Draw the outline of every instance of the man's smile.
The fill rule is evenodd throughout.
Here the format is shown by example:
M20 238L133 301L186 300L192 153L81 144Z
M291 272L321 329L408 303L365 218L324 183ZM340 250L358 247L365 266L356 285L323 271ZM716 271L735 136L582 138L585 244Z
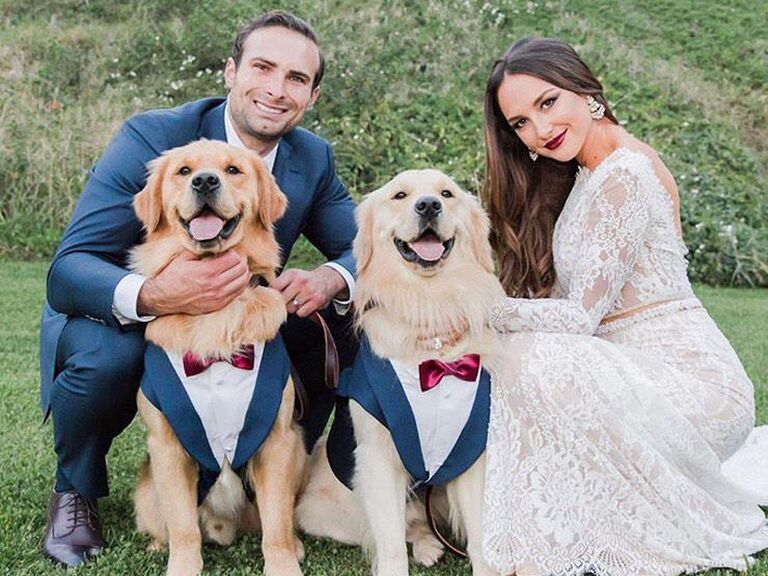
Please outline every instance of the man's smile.
M286 113L288 110L288 108L271 105L264 102L260 100L254 100L253 102L258 110L267 114L272 115L278 115Z

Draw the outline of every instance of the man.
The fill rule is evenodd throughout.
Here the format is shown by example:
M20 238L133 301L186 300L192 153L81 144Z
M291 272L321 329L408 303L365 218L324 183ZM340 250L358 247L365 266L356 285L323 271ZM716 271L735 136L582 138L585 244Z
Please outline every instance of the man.
M350 246L355 233L352 201L336 176L330 144L297 126L317 99L325 64L313 30L294 15L276 10L252 21L239 33L224 72L229 98L206 98L176 108L139 114L126 121L92 171L50 268L41 331L41 403L45 415L52 414L57 465L55 487L49 504L43 553L57 562L71 567L85 561L103 548L100 520L96 511L96 500L108 494L105 457L113 439L132 421L136 411L135 396L143 368L144 324L156 316L173 313L202 314L222 308L248 287L249 273L245 262L232 251L202 261L183 254L151 280L127 272L126 252L141 240L141 227L132 210L132 198L145 184L147 163L169 149L201 138L218 139L259 152L289 200L288 211L274 228L285 259L301 232L331 261L313 271L283 270L273 286L282 292L290 316L282 334L307 388L311 403L304 427L308 451L321 433L333 406L330 392L313 385L322 367L311 365L318 352L318 333L306 325L306 317L333 301L335 310L343 315L352 295L354 267ZM340 350L343 363L352 351Z

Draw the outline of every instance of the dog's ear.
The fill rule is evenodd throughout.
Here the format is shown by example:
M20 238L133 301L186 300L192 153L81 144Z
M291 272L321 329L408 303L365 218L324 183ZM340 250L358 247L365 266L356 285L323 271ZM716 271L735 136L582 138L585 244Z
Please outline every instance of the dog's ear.
M373 252L373 230L374 202L372 198L375 192L364 197L356 209L355 214L358 231L353 243L353 255L355 259L357 271L358 275L365 270L369 263Z
M257 180L258 190L258 194L254 196L254 212L265 229L271 230L275 221L282 217L286 210L288 202L286 196L279 188L273 176L267 169L259 157L253 159Z
M153 232L159 226L162 214L162 184L166 170L167 160L163 157L159 157L149 163L148 168L149 175L145 186L140 192L135 195L133 202L134 209L139 219L144 225L145 229L149 233Z
M490 232L490 221L488 216L481 206L477 198L468 194L470 205L469 231L470 245L473 254L478 263L488 272L493 273L494 267L493 254L489 240Z

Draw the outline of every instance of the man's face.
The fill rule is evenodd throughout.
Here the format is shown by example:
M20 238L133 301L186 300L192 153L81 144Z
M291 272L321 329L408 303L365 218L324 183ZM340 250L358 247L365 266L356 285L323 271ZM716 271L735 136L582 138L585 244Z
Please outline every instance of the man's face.
M256 30L244 41L242 56L239 66L235 66L234 60L229 57L225 69L225 82L230 91L229 103L232 120L238 133L248 147L259 150L274 143L282 136L300 123L306 110L313 105L319 94L319 88L312 88L312 82L319 69L320 61L318 48L312 41L299 33L282 27L273 26Z

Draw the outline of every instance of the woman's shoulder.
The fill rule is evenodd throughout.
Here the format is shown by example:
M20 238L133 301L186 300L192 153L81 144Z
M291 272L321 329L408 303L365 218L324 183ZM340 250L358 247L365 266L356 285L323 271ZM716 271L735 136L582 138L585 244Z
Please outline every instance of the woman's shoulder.
M649 186L658 186L676 205L678 201L677 186L673 176L657 152L650 145L633 138L624 142L606 157L603 161L594 171L594 175L602 175L598 180L604 181L623 174L628 174L638 181Z
M626 174L641 175L653 170L654 163L658 156L651 147L640 143L627 143L623 142L609 153L592 171L592 175L596 177L596 180L603 180L622 173Z

